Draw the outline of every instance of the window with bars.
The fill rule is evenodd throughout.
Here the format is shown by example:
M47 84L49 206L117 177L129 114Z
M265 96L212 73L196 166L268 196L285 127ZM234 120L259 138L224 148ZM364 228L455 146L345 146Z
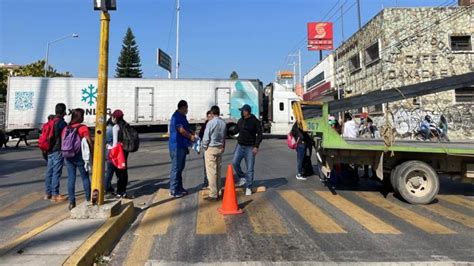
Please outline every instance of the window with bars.
M469 35L465 35L467 36L451 36L450 38L451 50L454 51L470 51L472 50L471 41L471 36Z

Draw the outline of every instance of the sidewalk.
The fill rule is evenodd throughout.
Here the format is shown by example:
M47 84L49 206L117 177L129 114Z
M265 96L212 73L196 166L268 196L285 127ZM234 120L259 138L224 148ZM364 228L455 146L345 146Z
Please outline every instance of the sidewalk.
M56 265L89 265L93 263L95 258L111 251L114 245L130 223L134 216L134 207L133 202L122 202L118 214L106 219L75 219L69 218L63 219L50 226L46 224L9 243L5 243L0 250L0 265L43 265L47 266ZM7 250L9 251L2 255Z
M104 224L105 219L86 219L82 220L74 219L65 219L48 229L16 247L0 259L0 264L5 265L62 265L68 258L72 254L97 230Z

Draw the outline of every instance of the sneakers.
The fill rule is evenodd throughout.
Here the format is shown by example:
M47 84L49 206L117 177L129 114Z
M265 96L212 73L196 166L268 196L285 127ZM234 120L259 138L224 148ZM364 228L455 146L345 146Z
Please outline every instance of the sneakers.
M175 198L180 198L184 196L183 194L178 192L176 193L174 193L170 192L169 195L170 197Z
M251 196L252 194L252 190L250 188L246 188L245 193L246 196Z
M45 194L43 199L46 200L51 200L52 196L49 194Z
M245 185L246 181L246 179L244 178L240 178L239 182L236 184L236 187L241 187Z
M217 198L208 196L205 198L203 199L207 201L215 202L219 201L219 200L218 196Z
M53 202L62 202L67 201L67 197L64 195L53 195L50 200Z
M70 209L68 210L71 210L76 207L76 203L70 203L68 208Z
M297 174L296 177L297 180L307 180L307 178L300 174Z

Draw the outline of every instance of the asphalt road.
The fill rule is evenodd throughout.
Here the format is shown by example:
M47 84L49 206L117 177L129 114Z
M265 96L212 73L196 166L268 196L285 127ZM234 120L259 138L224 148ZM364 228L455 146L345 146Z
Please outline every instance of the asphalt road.
M166 141L160 140L156 134L145 134L139 151L131 155L128 192L134 196L137 218L113 250L111 256L113 265L142 265L148 262L152 265L159 262L238 262L242 261L369 262L474 261L474 186L445 178L441 178L441 192L435 203L427 206L414 206L403 202L389 193L383 191L382 185L374 180L363 179L356 185L345 182L334 190L329 189L314 176L305 181L295 180L295 153L287 148L285 140L265 139L256 162L256 185L267 186L267 191L247 197L239 193L238 200L245 214L225 218L216 212L221 203L205 203L199 190L203 175L203 157L192 153L188 158L184 178L185 187L190 189L191 194L182 199L172 200L167 196L168 179L170 164ZM22 147L0 151L0 242L9 241L68 210L66 204L55 204L42 200L45 165L36 147ZM232 158L235 142L230 140L224 158L224 165L228 164ZM66 194L65 168L60 190ZM76 185L79 194L83 188L79 178Z

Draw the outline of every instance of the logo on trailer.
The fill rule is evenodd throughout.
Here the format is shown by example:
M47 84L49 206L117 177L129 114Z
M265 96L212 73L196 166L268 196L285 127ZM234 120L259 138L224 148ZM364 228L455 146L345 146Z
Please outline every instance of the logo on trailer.
M91 106L93 106L95 103L97 95L97 89L91 84L86 88L82 89L82 102L85 102Z

